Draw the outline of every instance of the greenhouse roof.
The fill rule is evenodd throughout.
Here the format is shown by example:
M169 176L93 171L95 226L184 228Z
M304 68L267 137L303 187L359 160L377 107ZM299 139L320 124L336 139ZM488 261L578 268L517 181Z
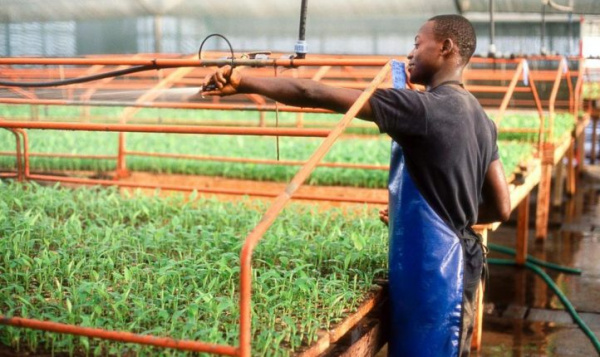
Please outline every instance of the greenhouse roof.
M54 0L50 3L46 0L0 0L0 22L26 22L49 21L84 20L123 17L152 16L158 15L196 17L238 17L267 18L296 16L299 12L301 1L279 0L117 0ZM428 16L445 13L483 13L488 11L489 0L439 0L433 1L411 0L372 0L367 2L360 0L337 0L317 1L313 0L308 3L308 16L346 16L350 17L373 16L383 14L387 16L410 17L416 14ZM523 13L540 13L542 0L495 0L496 12ZM574 14L600 14L600 0L548 0L552 3L562 6L572 5ZM561 11L548 9L548 13L556 13Z

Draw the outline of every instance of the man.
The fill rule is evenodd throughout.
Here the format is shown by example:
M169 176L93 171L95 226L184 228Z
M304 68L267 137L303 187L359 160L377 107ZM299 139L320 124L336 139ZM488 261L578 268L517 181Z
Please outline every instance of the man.
M442 15L431 18L420 29L415 39L414 47L408 56L408 70L411 83L426 85L427 91L421 92L399 89L378 90L359 113L358 118L375 122L381 131L390 135L394 140L389 183L390 197L389 214L390 236L389 270L392 323L388 351L391 356L468 356L473 325L474 299L482 274L484 255L480 239L471 229L472 224L507 220L510 213L509 195L496 143L496 129L476 100L461 84L462 73L476 47L475 31L469 21L458 15ZM331 87L309 80L286 78L259 78L242 76L239 71L224 67L205 79L204 85L215 84L217 89L203 92L204 95L228 95L238 93L258 93L289 105L323 108L345 113L361 94L358 90ZM388 211L381 211L381 220L388 221Z

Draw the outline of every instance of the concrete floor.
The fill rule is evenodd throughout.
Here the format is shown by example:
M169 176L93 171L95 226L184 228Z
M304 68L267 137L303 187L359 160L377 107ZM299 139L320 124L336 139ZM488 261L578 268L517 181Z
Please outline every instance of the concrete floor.
M558 299L545 283L532 272L514 267L491 266L489 284L484 298L485 304L484 331L482 337L482 349L478 356L598 356L592 344L564 310ZM563 205L553 210L550 223L551 229L548 239L537 243L534 238L534 223L532 219L528 254L547 261L584 270L581 276L567 275L546 270L566 295L596 336L600 337L600 166L590 167L578 184L578 194L572 198L566 198ZM512 247L515 243L515 224L509 222L490 235L489 242ZM490 257L507 258L504 254L491 253Z

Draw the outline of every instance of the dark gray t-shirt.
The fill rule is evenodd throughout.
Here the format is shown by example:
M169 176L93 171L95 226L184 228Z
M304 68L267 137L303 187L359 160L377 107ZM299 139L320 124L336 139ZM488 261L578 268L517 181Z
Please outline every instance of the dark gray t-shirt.
M464 89L449 85L441 85L430 91L423 92L401 89L377 90L370 100L375 122L381 131L389 135L402 146L408 171L419 190L425 199L447 224L459 234L476 222L484 178L490 163L498 158L497 133L494 123L490 120L474 96Z

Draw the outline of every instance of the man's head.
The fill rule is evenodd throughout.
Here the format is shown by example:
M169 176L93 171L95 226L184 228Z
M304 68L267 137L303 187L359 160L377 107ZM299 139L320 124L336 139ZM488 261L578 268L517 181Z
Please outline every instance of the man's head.
M409 70L411 82L420 84L429 85L436 74L440 71L448 71L454 69L462 69L469 61L476 47L476 35L472 25L465 17L458 15L440 15L431 18L421 27L415 39L415 46L409 55Z

